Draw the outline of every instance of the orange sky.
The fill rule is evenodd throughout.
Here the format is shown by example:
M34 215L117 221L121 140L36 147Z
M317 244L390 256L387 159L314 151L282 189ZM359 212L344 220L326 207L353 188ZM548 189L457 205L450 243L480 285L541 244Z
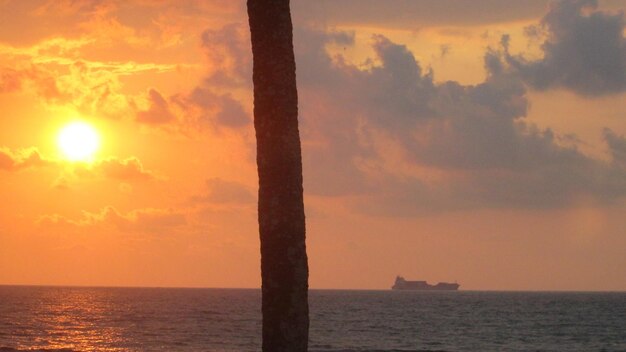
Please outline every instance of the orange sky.
M411 2L341 0L292 3L299 91L311 288L388 288L398 273L409 279L460 282L461 289L520 290L626 290L626 137L626 41L624 31L626 1L510 2L446 0ZM0 233L0 284L256 287L260 286L258 230L256 220L256 170L252 116L251 55L244 1L104 1L0 0ZM89 161L70 161L57 145L61 128L76 120L88 122L100 135L100 147Z

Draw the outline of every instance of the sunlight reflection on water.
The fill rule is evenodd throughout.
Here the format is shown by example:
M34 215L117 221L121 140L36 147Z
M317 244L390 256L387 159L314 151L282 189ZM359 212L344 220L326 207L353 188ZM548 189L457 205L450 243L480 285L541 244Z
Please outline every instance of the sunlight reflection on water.
M27 336L35 336L34 342L26 345L18 345L19 348L67 349L85 351L123 351L122 347L103 347L107 346L124 346L128 339L124 334L123 327L106 324L106 320L123 309L124 305L119 302L113 303L109 292L90 289L75 289L53 288L43 289L35 289L33 294L23 307L20 313L32 316L31 326L22 332Z

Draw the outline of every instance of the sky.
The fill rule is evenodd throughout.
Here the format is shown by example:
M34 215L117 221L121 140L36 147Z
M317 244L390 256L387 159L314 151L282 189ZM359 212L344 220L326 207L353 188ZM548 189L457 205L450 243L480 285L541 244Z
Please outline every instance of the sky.
M310 288L389 289L397 274L415 280L458 282L465 290L626 290L626 57L625 0L514 1L466 0L301 0L292 2L303 161ZM213 287L260 287L260 258L256 207L257 181L252 107L251 52L245 1L163 0L0 0L0 267L0 284ZM99 139L93 153L80 154L96 139L66 132L79 121Z

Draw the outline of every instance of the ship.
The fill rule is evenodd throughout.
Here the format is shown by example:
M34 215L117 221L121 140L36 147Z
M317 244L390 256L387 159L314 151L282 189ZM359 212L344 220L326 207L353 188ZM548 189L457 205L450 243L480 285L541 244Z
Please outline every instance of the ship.
M431 285L424 281L409 281L405 280L402 276L397 276L394 285L390 288L393 290L412 290L435 291L457 291L460 285L456 283L452 283L440 282L435 285Z

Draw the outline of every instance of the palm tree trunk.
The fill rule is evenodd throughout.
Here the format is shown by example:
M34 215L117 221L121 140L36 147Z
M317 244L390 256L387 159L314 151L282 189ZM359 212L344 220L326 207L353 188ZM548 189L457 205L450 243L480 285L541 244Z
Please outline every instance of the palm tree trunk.
M309 322L308 311L308 267L305 240L305 221L303 197L301 149L298 127L297 93L289 0L247 0L253 57L254 119L257 142L257 161L259 180L259 198L258 209L261 249L263 335L263 352L294 352L307 351Z

